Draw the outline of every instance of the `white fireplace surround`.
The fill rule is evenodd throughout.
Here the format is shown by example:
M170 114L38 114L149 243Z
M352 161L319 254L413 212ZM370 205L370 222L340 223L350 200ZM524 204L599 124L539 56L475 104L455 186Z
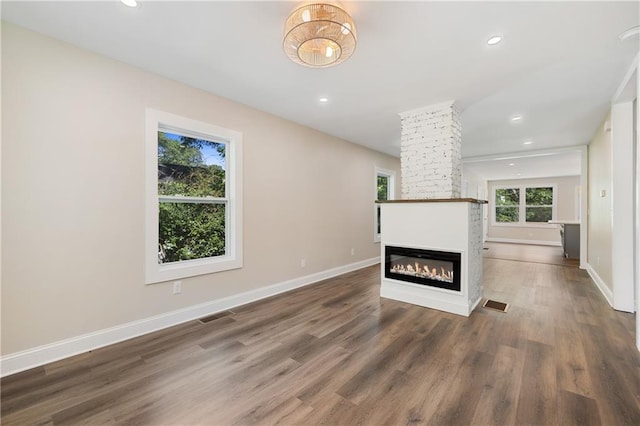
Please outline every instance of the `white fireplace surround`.
M381 218L382 228L381 257L385 260L385 246L391 246L461 253L461 291L455 291L390 279L385 277L385 261L381 262L381 297L387 298L465 316L469 316L482 298L482 201L470 199L451 199L449 200L401 200L381 203Z
M469 316L480 301L482 294L482 208L483 201L459 198L461 181L460 163L461 147L461 132L460 113L454 101L447 102L401 113L401 140L402 200L381 202L381 255L384 260L386 245L392 246L461 253L460 292L386 278L384 272L385 265L382 261L382 276L380 296L465 316Z

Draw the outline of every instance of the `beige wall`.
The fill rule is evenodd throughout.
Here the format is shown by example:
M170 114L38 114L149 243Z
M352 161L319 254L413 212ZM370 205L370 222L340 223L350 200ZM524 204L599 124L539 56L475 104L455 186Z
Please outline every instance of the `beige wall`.
M612 223L611 219L612 209L611 189L612 167L611 132L604 132L604 122L599 127L588 147L589 151L588 184L589 188L588 195L588 208L589 212L588 231L588 263L608 287L612 289L612 269L611 262L612 240ZM604 121L610 120L610 114L608 114ZM605 191L605 196L601 197L601 191Z
M553 177L537 179L525 179L490 181L488 185L489 213L488 238L493 238L528 241L553 242L560 243L560 235L557 225L542 228L538 227L524 226L492 226L494 211L494 206L493 191L495 187L516 185L538 185L553 184L557 185L557 195L556 199L557 207L557 220L576 220L579 213L579 209L576 199L576 188L580 186L580 176L566 176L564 177Z
M3 355L187 307L380 255L379 244L373 244L373 200L375 192L374 166L396 170L399 184L399 160L301 126L282 119L5 23L2 27L2 136L4 140L2 160L2 351ZM173 296L169 283L144 286L144 127L146 106L244 132L244 269L184 279L180 296ZM299 265L303 256L308 264L303 270Z

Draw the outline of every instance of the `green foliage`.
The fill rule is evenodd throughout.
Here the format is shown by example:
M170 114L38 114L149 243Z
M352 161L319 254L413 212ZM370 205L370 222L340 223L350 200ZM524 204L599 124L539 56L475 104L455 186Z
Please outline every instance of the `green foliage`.
M525 193L526 204L525 211L525 221L543 223L552 219L553 187L542 187L540 188L526 188ZM516 188L502 188L496 190L495 208L496 216L496 222L501 223L519 223L520 189Z
M501 223L517 223L519 220L519 213L520 191L518 188L503 188L499 189L496 189L496 195L495 199L496 205L496 222Z
M553 201L553 187L541 187L539 188L526 188L526 206L548 206L552 205Z
M166 263L224 255L226 245L225 204L168 202L159 202L159 263ZM184 136L170 137L166 132L158 132L158 194L168 196L203 197L224 198L226 193L226 174L224 169L217 165L206 165L203 156L203 147L215 149L224 158L226 145Z
M159 203L159 238L162 249L161 263L203 258L224 255L225 251L225 204L165 203Z
M496 222L501 223L517 223L519 220L519 207L496 207Z
M388 186L389 182L389 176L383 176L377 175L377 200L388 200L388 196L389 190ZM379 204L377 207L377 233L380 234L381 232L381 212Z
M377 200L387 200L388 198L388 186L389 178L386 176L377 176Z
M162 164L170 164L188 166L199 166L204 164L200 147L197 143L191 142L196 140L192 138L182 137L178 139L169 138L165 132L158 131L158 162Z
M158 182L158 191L159 195L178 195L200 197L216 197L221 198L225 197L225 171L219 166L215 165L198 167L181 168L171 174ZM168 169L171 169L170 164Z
M526 207L526 222L537 222L546 223L547 221L552 219L552 207Z
M540 187L538 188L526 188L526 222L533 222L544 223L552 219L553 187Z
M503 188L499 189L496 189L496 206L518 206L520 201L520 190L517 188Z

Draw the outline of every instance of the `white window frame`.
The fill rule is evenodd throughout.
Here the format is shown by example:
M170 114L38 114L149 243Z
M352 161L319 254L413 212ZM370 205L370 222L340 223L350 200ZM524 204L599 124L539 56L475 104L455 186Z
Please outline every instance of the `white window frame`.
M501 227L521 227L544 228L556 228L556 226L547 223L537 222L526 222L526 188L546 188L551 187L553 190L552 220L557 220L557 198L558 200L557 184L537 184L529 185L525 184L523 185L505 185L495 186L492 188L491 209L491 225ZM519 209L519 221L510 223L500 222L496 222L496 208L498 207L496 203L496 191L500 189L519 189L520 198Z
M383 176L388 178L388 192L387 196L388 200L393 200L395 196L395 171L375 166L374 171L374 195L373 193L374 200L377 200L377 181L379 176ZM378 211L380 208L380 204L376 203L374 205L374 242L378 244L381 240L381 235L378 231Z
M146 112L145 141L145 187L146 191L145 204L145 284L156 283L239 268L243 267L242 232L242 133L232 130L169 113L148 108ZM163 264L158 264L159 216L159 204L161 197L165 202L177 197L159 196L158 191L158 131L172 131L187 136L222 142L226 144L225 156L227 164L225 172L226 182L226 198L209 198L206 202L226 204L226 222L225 255ZM189 197L180 197L180 201L187 202ZM201 202L201 199L193 201Z

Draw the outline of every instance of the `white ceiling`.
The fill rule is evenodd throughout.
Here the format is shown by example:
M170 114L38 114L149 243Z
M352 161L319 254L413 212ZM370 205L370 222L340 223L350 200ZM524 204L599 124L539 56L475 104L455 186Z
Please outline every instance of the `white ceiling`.
M640 49L638 36L622 42L617 35L640 23L639 2L426 2L381 2L375 1L341 2L357 24L358 45L354 56L341 65L327 69L310 69L290 62L282 51L282 35L285 17L301 2L221 2L147 1L132 9L117 1L105 2L1 2L2 19L231 99L376 150L399 156L400 112L455 99L462 109L463 158L587 144L608 110L613 95ZM487 46L486 40L497 33L505 38L497 46ZM516 113L524 118L515 124L509 120ZM318 103L319 96L330 97L327 104ZM523 146L524 140L532 140L534 144Z
M463 174L467 176L467 180L472 179L473 175L490 180L524 179L541 178L555 176L577 176L581 174L581 150L545 150L511 155L499 155L490 160L468 160L463 163Z

